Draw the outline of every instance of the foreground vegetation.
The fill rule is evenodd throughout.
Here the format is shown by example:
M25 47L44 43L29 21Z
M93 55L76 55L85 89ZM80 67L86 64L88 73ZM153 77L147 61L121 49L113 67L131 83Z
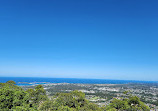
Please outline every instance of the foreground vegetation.
M9 81L5 83L0 83L0 109L4 111L10 111L8 110L15 111L150 111L149 107L147 106L142 102L140 100L137 96L134 96L130 95L127 97L119 99L113 99L110 104L106 106L100 107L97 105L88 101L85 97L85 94L80 91L72 91L68 93L56 93L53 97L49 97L46 95L46 91L44 89L42 85L37 85L34 89L32 88L25 90L18 86L16 86L14 81Z

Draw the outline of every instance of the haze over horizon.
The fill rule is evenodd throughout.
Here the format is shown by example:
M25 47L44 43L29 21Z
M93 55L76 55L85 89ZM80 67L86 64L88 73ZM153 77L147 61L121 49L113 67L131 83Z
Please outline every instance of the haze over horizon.
M103 0L99 1L93 0L55 0L51 1L47 0L46 1L40 0L36 1L29 0L25 1L17 0L6 0L0 2L0 77L44 77L67 78L86 78L107 79L130 80L135 80L158 81L158 6L158 1L140 0L119 1L117 0Z

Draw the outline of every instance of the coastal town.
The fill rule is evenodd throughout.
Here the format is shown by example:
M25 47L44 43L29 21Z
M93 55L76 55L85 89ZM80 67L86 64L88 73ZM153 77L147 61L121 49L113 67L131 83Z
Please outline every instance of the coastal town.
M131 95L139 97L141 101L142 101L152 109L150 110L157 111L158 111L158 84L143 84L139 83L139 84L134 83L128 84L81 84L63 83L45 83L47 84L43 84L45 91L46 89L47 94L50 98L57 93L61 93L65 92L66 93L75 90L77 90L85 93L87 99L92 102L100 106L105 106L109 104L114 98L119 99L125 98L131 96ZM37 85L30 85L28 86L20 86L23 87L25 89L27 89L35 86Z

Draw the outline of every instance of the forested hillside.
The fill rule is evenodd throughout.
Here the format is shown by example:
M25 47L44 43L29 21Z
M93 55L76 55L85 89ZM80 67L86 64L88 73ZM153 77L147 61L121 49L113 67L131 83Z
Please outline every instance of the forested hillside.
M129 95L130 96L125 98L119 99L113 99L110 104L106 106L100 107L97 105L88 101L85 97L85 95L83 92L79 91L76 90L69 93L57 93L53 96L51 97L46 95L46 91L44 89L42 85L37 85L34 89L32 88L25 90L14 84L17 84L13 81L9 81L5 83L0 83L0 109L3 111L150 111L149 107L147 106L142 102L141 102L139 98L135 96Z

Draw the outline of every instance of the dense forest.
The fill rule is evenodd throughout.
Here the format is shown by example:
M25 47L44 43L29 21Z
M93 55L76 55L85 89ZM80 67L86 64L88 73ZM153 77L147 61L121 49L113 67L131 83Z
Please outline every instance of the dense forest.
M3 111L150 111L149 107L147 106L136 96L129 95L128 97L122 97L122 99L118 99L114 98L109 105L101 107L95 104L90 102L85 98L85 94L83 92L79 91L76 90L68 93L57 93L53 96L47 96L45 91L42 85L38 85L34 88L32 88L25 90L22 88L14 84L17 84L13 81L9 81L5 83L0 83L0 109Z

